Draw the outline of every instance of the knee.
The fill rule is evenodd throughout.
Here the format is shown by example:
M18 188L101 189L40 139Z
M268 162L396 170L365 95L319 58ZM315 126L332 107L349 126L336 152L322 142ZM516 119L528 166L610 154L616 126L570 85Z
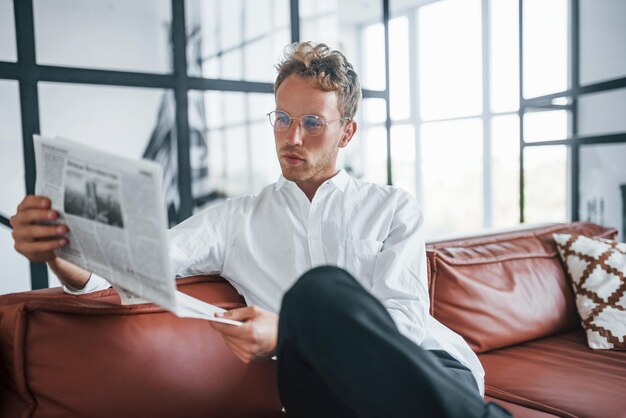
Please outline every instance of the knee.
M332 266L321 266L310 270L303 274L293 286L288 291L283 298L282 309L284 310L290 307L298 308L300 310L304 307L311 304L319 307L321 300L326 304L335 300L341 301L343 292L348 289L358 285L355 279L346 271L338 267Z

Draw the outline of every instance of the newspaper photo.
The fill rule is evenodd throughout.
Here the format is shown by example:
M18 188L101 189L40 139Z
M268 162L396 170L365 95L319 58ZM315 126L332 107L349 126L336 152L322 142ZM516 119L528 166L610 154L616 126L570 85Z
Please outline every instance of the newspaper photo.
M117 156L62 138L47 138L34 135L37 176L35 194L50 197L53 209L59 213L58 223L66 224L70 231L67 236L69 244L55 252L59 257L107 279L116 288L124 304L153 302L181 317L192 317L239 325L239 322L213 316L225 310L177 291L173 273L170 268L166 232L166 214L163 196L161 168L157 163L145 160L134 160Z

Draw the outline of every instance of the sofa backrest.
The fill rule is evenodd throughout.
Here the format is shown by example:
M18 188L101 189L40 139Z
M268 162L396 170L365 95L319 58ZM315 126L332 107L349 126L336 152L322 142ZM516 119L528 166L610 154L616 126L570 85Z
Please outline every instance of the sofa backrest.
M573 232L589 236L614 239L617 230L585 222L577 222L470 238L431 243L427 244L427 252L431 300L431 313L444 324L462 336L475 352L479 353L550 335L577 327L579 322L575 306L573 293L551 234Z
M153 304L128 306L119 305L119 298L113 289L75 298L57 290L0 296L0 416L23 417L64 417L68 416L103 417L203 417L282 416L275 380L275 364L271 359L246 365L236 358L226 346L222 337L204 320L179 318ZM244 301L228 283L205 277L179 279L178 288L185 293L225 308L241 306Z

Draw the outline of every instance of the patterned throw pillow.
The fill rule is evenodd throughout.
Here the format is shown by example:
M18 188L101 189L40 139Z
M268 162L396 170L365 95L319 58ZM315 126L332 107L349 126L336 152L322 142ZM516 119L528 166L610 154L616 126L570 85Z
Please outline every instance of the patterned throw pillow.
M552 234L555 240L561 256L567 268L576 296L576 303L583 327L586 331L588 344L592 349L626 349L626 244L600 238L589 238L582 235L570 234Z

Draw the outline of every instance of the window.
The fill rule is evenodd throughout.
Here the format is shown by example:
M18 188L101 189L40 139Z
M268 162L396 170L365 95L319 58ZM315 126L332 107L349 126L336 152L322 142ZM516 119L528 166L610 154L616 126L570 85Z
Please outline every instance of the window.
M531 223L556 222L565 222L567 218L567 195L567 148L561 144L553 146L529 147L524 149L525 180L525 221Z
M43 134L66 136L132 157L147 156L166 166L166 184L172 224L180 221L217 197L257 192L279 174L271 129L264 115L273 108L274 65L293 38L327 43L345 53L359 74L364 93L357 135L337 163L359 178L385 184L390 172L394 184L416 195L424 210L429 239L439 234L491 227L508 227L517 222L525 203L525 221L544 222L586 216L593 196L588 181L575 168L599 172L592 160L623 151L615 142L626 142L623 113L626 76L622 3L608 0L521 0L375 1L298 0L299 21L291 21L292 0L238 0L226 1L114 0L98 3L69 0L33 0L33 17L18 13L17 18L35 21L34 34L26 23L15 26L14 0L0 0L0 111L2 149L0 170L9 191L0 197L0 214L11 211L34 180L34 173L23 164L22 144L40 127ZM16 40L34 38L37 63L12 63L18 58ZM385 23L382 18L393 10L389 23L389 68L385 62ZM174 59L186 59L187 75L172 74ZM522 2L523 67L520 75L519 7ZM576 72L573 66L577 41L581 65ZM186 47L186 57L172 54ZM20 116L19 92L25 102ZM187 37L171 36L182 32L184 24ZM580 4L579 10L570 10L569 4ZM615 178L602 171L600 178Z
M493 117L491 121L491 170L492 174L493 222L493 227L509 227L519 222L519 117L514 114Z
M585 95L579 99L579 134L586 135L599 135L626 132L626 118L623 117L626 110L626 89L617 89L612 91Z
M289 17L289 0L247 0L219 1L185 0L188 38L187 50L189 75L220 79L273 82L275 78L274 65L282 55L283 47L290 43L291 36Z
M17 81L0 80L0 142L2 149L0 153L0 176L3 180L2 193L0 193L0 214L8 217L14 214L18 204L23 198L25 194L24 169L24 160L20 111L18 85ZM0 229L4 227L0 224Z
M581 148L581 171L585 174L581 177L580 190L580 201L579 208L581 220L588 221L615 228L619 231L618 241L625 242L624 227L626 208L623 204L626 199L626 172L623 168L626 157L626 144L607 144L605 145L587 145ZM621 188L625 189L620 193Z
M35 45L38 64L155 73L166 73L172 71L170 42L171 10L171 0L138 0L130 2L123 0L112 0L105 2L87 2L79 0L34 0L33 5L36 40Z
M170 221L180 204L177 180L178 176L173 96L171 92L155 89L81 85L62 83L39 83L39 92L41 134L47 136L60 136L87 144L111 153L130 158L146 158L158 161L163 167L165 197L170 213Z
M489 4L490 10L490 35L489 39L491 56L490 65L490 75L491 111L495 113L514 111L519 108L519 55L518 28L518 0L491 0Z
M360 78L362 88L368 90L385 90L385 71L384 52L385 48L382 6L378 1L359 2L359 3L336 0L300 0L299 4L300 20L300 39L304 41L323 42L343 52L354 66Z
M0 226L0 265L2 266L3 282L0 288L0 293L8 293L25 291L31 289L29 266L28 260L15 251L13 245L13 240L10 229Z
M15 62L17 59L16 40L14 19L13 1L11 0L0 0L0 61L10 61Z
M343 167L355 177L380 184L387 184L387 138L385 126L386 114L385 100L376 98L363 98L361 107L357 114L358 129L350 144L339 155L338 166Z
M273 131L265 115L275 107L273 94L226 92L213 91L203 92L191 91L189 95L190 111L190 129L201 133L204 150L196 149L197 161L192 152L192 163L204 168L206 175L194 179L194 198L199 200L204 204L215 198L237 195L259 193L262 187L275 181L280 173L280 169L276 155Z
M483 212L482 167L482 125L480 119L472 118L450 121L424 123L421 129L421 161L423 196L421 203L424 211L425 223L428 236L434 236L455 231L476 231L482 227Z
M606 0L580 0L580 59L581 63L580 74L580 81L582 85L590 84L626 76L626 33L624 29L624 17L626 17L626 2Z
M549 141L565 139L568 135L567 112L563 110L545 111L527 112L524 116L524 127L525 141L530 142Z
M409 58L410 54L409 41L409 22L407 16L401 16L390 20L389 27L390 35L390 66L393 70L393 75L390 79L390 103L391 119L395 121L407 120L412 116L411 102L411 90L410 69ZM384 49L378 53L384 53ZM382 73L384 78L384 68Z
M568 25L567 21L568 13L568 0L562 0L523 0L524 11L523 20L523 31L524 35L523 42L523 59L524 63L523 74L524 97L528 98L545 95L568 89L568 36Z
M466 0L434 3L418 9L418 62L420 78L419 84L421 119L426 120L446 119L480 114L482 107L482 92L481 3L476 0Z

